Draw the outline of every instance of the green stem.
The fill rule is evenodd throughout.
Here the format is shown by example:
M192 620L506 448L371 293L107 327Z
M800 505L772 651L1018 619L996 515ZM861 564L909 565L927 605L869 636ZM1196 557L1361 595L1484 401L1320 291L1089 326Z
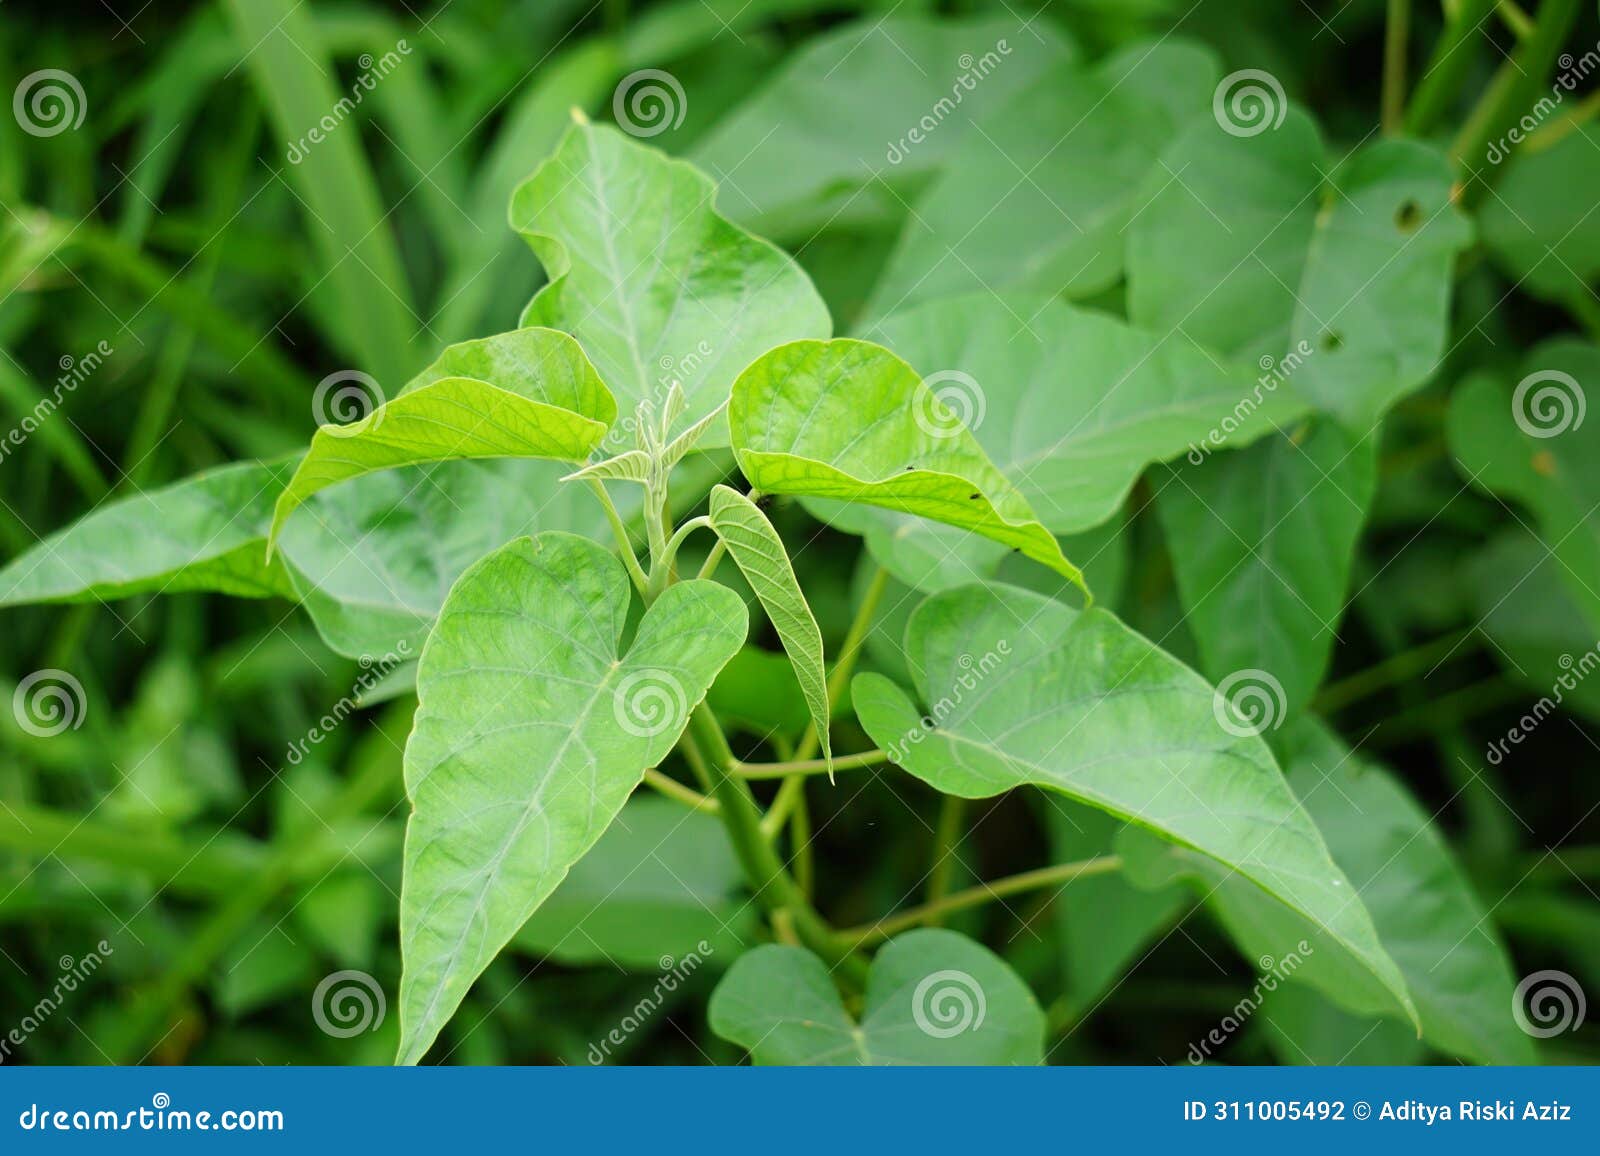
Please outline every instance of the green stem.
M716 799L710 798L684 785L655 769L645 770L643 783L665 796L686 804L696 810L712 814L719 813L720 805Z
M1477 59L1477 54L1466 47L1467 40L1474 36L1495 7L1496 0L1461 0L1434 47L1426 67L1418 80L1407 111L1405 127L1411 134L1421 136L1430 131L1458 95L1465 76Z
M676 555L683 542L697 529L710 528L712 524L709 517L702 515L683 522L666 542L660 557L653 561L649 579L650 591L649 599L653 601L667 586L671 578Z
M754 780L780 778L792 775L803 776L825 773L830 769L828 761L823 759L799 759L781 762L759 763L736 762L734 773L740 778ZM830 766L834 770L851 770L884 764L889 761L887 753L878 749L846 756L836 757Z
M1411 9L1410 0L1388 0L1381 100L1381 122L1385 135L1395 135L1402 131L1406 96L1406 71Z
M1433 666L1449 657L1474 635L1473 629L1464 629L1430 641L1390 657L1372 666L1324 687L1313 700L1313 708L1321 713L1333 713L1382 690L1413 678L1417 673Z
M697 575L697 579L704 580L710 579L714 574L726 551L726 543L719 537L713 546L700 570Z
M848 630L827 685L830 714L837 705L852 676L862 646L884 595L890 575L886 569L879 567L870 582L861 604ZM797 760L806 760L815 755L820 744L820 737L814 724L808 726L796 750Z
M960 838L967 801L954 795L942 796L935 832L932 860L925 892L925 905L933 911L927 922L929 926L939 926L942 922L942 914L937 906L946 899L955 861L955 848Z
M977 906L1015 894L1064 884L1076 879L1114 872L1122 868L1121 856L1109 855L1031 871L976 886L906 911L873 924L844 930L837 933L839 941L858 947L870 946L943 915Z
M647 596L649 589L649 580L638 560L625 525L622 520L602 482L590 477L587 481L590 488L602 505L616 541L620 555L633 583L641 596Z

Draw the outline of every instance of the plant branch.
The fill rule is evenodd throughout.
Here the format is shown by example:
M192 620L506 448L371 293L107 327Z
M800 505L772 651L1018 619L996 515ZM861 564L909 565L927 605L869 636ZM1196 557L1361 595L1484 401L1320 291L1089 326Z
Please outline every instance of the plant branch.
M942 921L942 915L936 908L947 897L954 863L954 848L960 837L967 801L955 795L946 795L942 797L935 833L932 860L925 893L925 904L934 910L927 921L930 926L938 926Z
M778 778L794 775L802 776L825 773L830 769L827 759L810 759L765 763L736 762L732 772L740 778L754 780ZM890 761L887 753L879 748L847 756L836 757L832 762L832 770L849 770L884 764Z
M665 796L683 803L696 810L711 814L717 814L720 810L719 802L684 785L655 769L649 769L644 772L643 783Z
M603 484L598 478L587 478L587 483L602 505L616 541L620 555L634 585L642 597L648 594L649 581L636 556L628 531Z
M1313 708L1322 713L1334 712L1382 690L1412 678L1419 672L1446 660L1474 636L1474 629L1462 629L1391 656L1374 665L1324 687L1313 700Z
M1410 0L1388 0L1381 100L1381 124L1386 135L1396 135L1402 130L1405 107L1411 7Z

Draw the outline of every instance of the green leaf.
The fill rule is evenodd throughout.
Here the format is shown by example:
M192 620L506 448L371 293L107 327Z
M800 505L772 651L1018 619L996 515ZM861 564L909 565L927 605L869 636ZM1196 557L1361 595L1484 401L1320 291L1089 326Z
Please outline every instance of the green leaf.
M1561 301L1576 293L1587 295L1600 272L1600 216L1593 212L1594 200L1587 192L1600 184L1600 126L1580 123L1547 149L1518 149L1491 196L1482 205L1480 217L1484 243L1520 287L1542 298Z
M312 438L311 447L278 502L273 521L273 540L291 513L311 495L330 486L376 471L445 460L514 457L582 461L600 442L616 415L616 404L574 339L554 330L528 328L452 348L410 382L400 394L349 425L323 425Z
M1385 140L1364 147L1338 165L1329 157L1309 116L1291 107L1278 127L1249 136L1235 136L1210 117L1199 121L1172 146L1155 178L1164 183L1133 221L1128 247L1129 319L1160 332L1174 330L1223 356L1285 369L1296 392L1363 433L1391 404L1426 381L1444 352L1454 256L1470 239L1470 227L1451 201L1452 171L1444 155L1415 141Z
M691 159L723 183L722 208L729 215L769 234L794 237L865 218L902 217L905 198L949 161L976 118L999 107L1036 77L1063 67L1075 55L1050 24L1006 15L965 21L873 16L810 41L764 88L720 124L695 148Z
M768 944L740 957L714 992L708 1012L715 1033L749 1050L754 1063L765 1065L1038 1065L1043 1061L1044 1017L1028 987L994 953L956 932L923 928L901 934L878 951L869 975L861 1015L856 1019L845 1011L826 964L806 949Z
M1274 728L1308 703L1326 670L1347 595L1355 547L1377 484L1377 437L1354 437L1335 424L1322 420L1292 433L1269 437L1244 450L1214 454L1197 466L1173 466L1168 472L1156 501L1189 627L1200 649L1202 672L1218 684L1243 671L1275 687Z
M907 629L907 654L927 711L919 710L901 688L877 674L858 675L852 689L857 714L868 734L906 770L944 793L978 799L1029 784L1059 791L1202 853L1327 929L1404 1006L1409 1006L1405 982L1306 811L1290 791L1264 741L1224 711L1216 693L1203 679L1103 610L1078 611L1052 600L1011 588L963 587L932 596L914 612Z
M0 605L55 602L104 601L138 594L213 591L242 597L295 596L282 566L264 562L263 549L274 499L294 467L294 458L268 463L241 463L209 470L172 485L109 502L15 558L0 573Z
M1299 942L1307 943L1291 978L1313 985L1340 1006L1359 1015L1412 1016L1429 1042L1449 1054L1485 1063L1522 1064L1535 1062L1531 1041L1511 1015L1514 983L1509 958L1484 908L1431 817L1387 770L1351 751L1318 724L1306 722L1286 732L1290 785L1310 812L1377 927L1385 950L1400 968L1416 1009L1396 1004L1394 991L1375 981L1366 961L1351 957L1348 948L1321 928L1196 855L1168 852L1178 871L1190 874L1246 955L1281 959Z
M708 693L707 702L726 725L741 727L765 738L777 734L798 740L811 716L793 664L786 655L746 646L725 666Z
M1540 344L1525 357L1516 386L1485 373L1473 376L1455 389L1448 418L1448 442L1462 473L1482 489L1532 510L1540 537L1552 553L1570 593L1591 623L1600 623L1600 521L1592 516L1600 497L1600 421L1585 421L1587 392L1600 383L1600 347L1566 338Z
M792 664L820 740L822 752L831 767L831 747L829 737L829 699L824 668L824 655L821 631L800 588L782 540L765 515L748 497L720 484L712 490L708 504L711 523L763 606Z
M756 356L776 344L797 338L830 335L828 311L802 270L782 251L731 224L714 210L715 185L694 167L633 142L613 128L573 125L551 158L518 187L510 205L511 224L526 238L550 277L523 314L522 324L547 326L573 333L627 412L649 398L659 404L675 381L686 395L688 419L698 421L724 403L735 375ZM706 445L725 446L725 438L713 430Z
M603 833L647 770L668 754L716 674L743 642L748 623L739 597L715 583L692 581L671 586L645 613L627 653L618 652L631 598L628 579L619 561L594 542L559 532L512 542L471 567L453 587L422 655L418 675L418 711L405 754L405 778L413 809L407 833L401 901L401 1063L417 1063L483 970Z
M1293 1065L1336 1066L1378 1066L1413 1065L1425 1062L1428 1047L1406 1026L1398 1022L1351 1015L1308 986L1290 984L1278 988L1263 1000L1258 1014L1267 1031L1267 1041L1282 1064ZM1191 1053L1191 1063L1200 1052Z
M1306 404L1272 376L1220 364L1217 359L1160 333L1141 330L1107 316L1038 296L984 294L931 303L896 315L872 328L871 334L915 366L951 412L959 415L998 468L1013 482L1046 527L1057 534L1076 533L1109 519L1147 465L1189 453L1197 456L1220 438L1229 446L1244 445L1303 414Z
M647 971L670 968L665 958L680 959L693 950L727 964L754 940L759 912L741 886L742 872L718 819L657 796L635 796L516 936L516 946L573 965L605 964Z
M868 307L869 317L897 311L917 302L983 290L1002 293L1019 290L1083 297L1109 287L1121 277L1127 231L1149 174L1160 173L1159 158L1181 128L1196 117L1210 117L1210 100L1219 72L1215 57L1205 48L1175 40L1126 47L1092 69L1054 68L1043 74L964 135L936 183L915 205Z
M1018 550L1082 585L1081 572L1063 557L1055 539L1035 517L1026 500L986 456L976 440L909 365L882 347L842 338L831 342L800 341L776 348L752 364L735 383L729 411L730 430L740 467L755 490L863 503L929 518L972 531Z

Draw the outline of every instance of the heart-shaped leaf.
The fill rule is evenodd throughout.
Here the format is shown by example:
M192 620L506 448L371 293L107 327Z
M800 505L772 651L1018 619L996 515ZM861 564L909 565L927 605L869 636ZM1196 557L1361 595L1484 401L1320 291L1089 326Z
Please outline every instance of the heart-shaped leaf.
M273 521L274 540L292 511L321 489L376 471L447 460L519 457L581 462L600 443L616 415L615 402L573 337L550 329L527 328L453 348L409 383L401 394L349 425L325 425L314 434L309 451L277 503Z
M807 949L769 944L741 956L715 990L709 1010L711 1028L719 1035L748 1049L755 1064L772 1065L1035 1065L1043 1061L1044 1016L1027 985L994 953L956 932L938 929L908 931L883 946L872 963L859 1019L846 1012L826 964Z
M401 1063L419 1061L480 973L603 833L647 770L669 753L713 678L744 641L748 621L738 595L714 583L691 581L669 587L645 613L627 653L618 653L630 601L630 584L619 561L594 542L559 532L511 542L470 568L453 587L420 659L416 721L405 751L405 778L413 809L407 832L401 900Z
M883 347L857 340L801 341L775 348L752 364L736 381L728 416L738 465L756 490L868 504L939 521L977 533L1018 550L1082 585L1081 572L1063 557L1054 536L1036 519L1027 501L988 458L972 434L908 364Z
M1160 834L1164 839L1198 850L1325 928L1407 1008L1406 982L1380 943L1367 912L1332 858L1315 824L1287 786L1265 742L1203 679L1103 610L1080 611L1041 596L1007 587L963 587L932 596L913 613L907 629L907 654L926 709L919 709L902 689L878 674L857 675L852 689L857 714L869 735L902 767L944 793L979 799L1027 784L1056 790Z
M646 399L661 403L675 382L682 388L688 421L699 421L723 403L736 374L766 348L796 338L829 336L832 320L808 278L787 254L725 220L714 208L715 185L695 168L628 139L614 128L582 124L571 127L554 153L514 192L510 220L537 254L550 279L523 313L522 324L551 326L575 335L627 412ZM704 441L708 448L727 445L719 430L711 430Z
M294 458L271 463L240 463L206 471L174 484L104 504L74 524L39 542L0 570L0 605L54 602L102 601L139 594L214 591L242 597L296 596L282 565L265 561L262 547L270 524L272 504L294 466Z

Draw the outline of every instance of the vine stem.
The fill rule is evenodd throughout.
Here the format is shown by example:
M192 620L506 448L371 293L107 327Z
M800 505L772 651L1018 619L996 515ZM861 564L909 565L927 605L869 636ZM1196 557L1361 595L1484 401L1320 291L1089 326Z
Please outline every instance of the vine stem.
M602 482L595 478L587 478L586 482L601 504L614 535L624 564L640 596L648 596L649 581L637 558L625 525L622 520Z
M1405 127L1413 135L1424 135L1431 129L1458 93L1464 77L1474 62L1475 54L1466 48L1466 42L1493 11L1497 0L1461 0L1435 44L1427 65L1417 82L1406 114Z
M1313 701L1314 709L1324 713L1338 711L1377 692L1410 678L1423 669L1446 659L1473 636L1473 629L1462 629L1394 655L1374 665L1324 687Z
M782 778L792 775L805 776L828 772L830 763L824 759L810 759L765 763L736 762L733 772L740 778L752 780ZM833 770L849 770L884 764L890 760L888 754L879 748L864 752L835 758L831 764Z
M652 599L659 596L671 579L676 555L681 545L695 530L712 527L711 518L703 515L691 519L680 525L666 542L659 558L653 560L649 581Z
M684 785L655 769L649 769L644 772L644 783L664 796L683 803L696 810L711 814L717 814L720 810L720 803L715 799L702 794Z
M902 931L921 925L947 914L977 906L1015 894L1064 884L1076 879L1115 872L1122 867L1122 858L1115 854L1030 871L975 886L887 918L874 924L843 930L835 934L840 942L857 948L869 946L887 939Z
M1402 131L1406 97L1406 81L1411 9L1410 0L1388 0L1381 99L1381 123L1385 135L1395 135Z
M932 859L925 895L925 904L935 908L947 898L954 862L954 848L960 837L967 801L953 794L942 797L935 832ZM942 921L942 913L936 910L928 918L929 926L938 926Z

